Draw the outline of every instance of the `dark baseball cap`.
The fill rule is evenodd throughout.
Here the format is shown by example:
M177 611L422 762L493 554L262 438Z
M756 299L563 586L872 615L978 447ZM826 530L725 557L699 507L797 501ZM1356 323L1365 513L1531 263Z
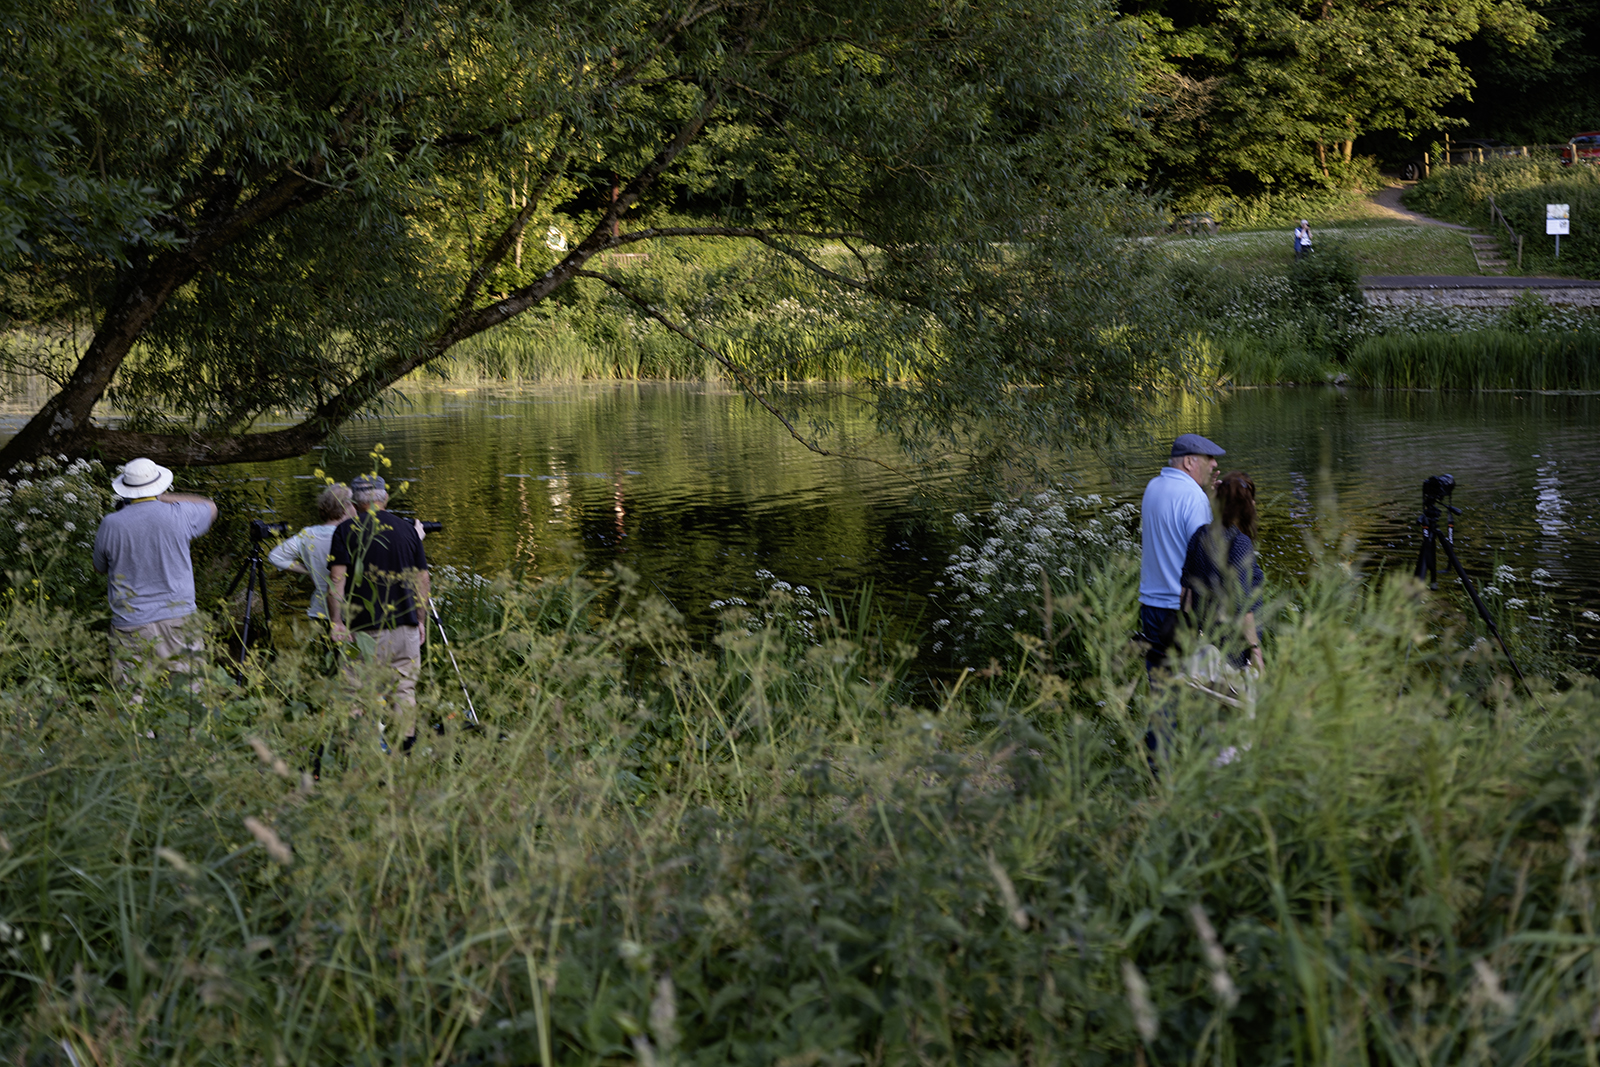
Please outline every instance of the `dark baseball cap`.
M1189 455L1201 455L1215 457L1225 455L1225 450L1205 437L1192 433L1185 433L1176 438L1171 448L1171 459Z
M351 479L350 488L353 493L377 491L387 493L387 486L385 481L381 476L373 475L361 475Z

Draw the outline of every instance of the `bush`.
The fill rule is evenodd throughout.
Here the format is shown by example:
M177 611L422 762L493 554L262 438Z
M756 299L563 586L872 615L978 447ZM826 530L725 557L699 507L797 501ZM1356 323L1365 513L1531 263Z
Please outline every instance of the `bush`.
M4 561L4 576L7 595L84 611L103 609L105 602L105 580L93 571L90 553L100 518L110 509L109 485L100 461L45 457L35 462L25 462L10 470L8 479L0 480L0 561Z
M1558 269L1561 273L1587 278L1600 278L1600 166L1571 167L1562 180L1505 193L1496 200L1513 227L1524 237L1524 269L1530 272ZM1545 235L1546 204L1565 203L1571 207L1572 233L1562 238L1560 259L1554 256L1554 238Z
M1477 227L1488 226L1488 198L1492 195L1498 199L1510 192L1561 181L1569 177L1572 170L1553 158L1528 158L1502 157L1487 160L1483 163L1435 168L1428 178L1416 184L1404 194L1405 204L1429 216L1450 220Z
M938 595L945 616L933 622L934 652L943 652L947 642L955 662L983 666L991 657L1010 663L1020 651L1016 637L1023 634L1044 641L1051 654L1056 655L1050 615L1042 610L1057 590L1087 591L1102 577L1120 573L1115 563L1138 557L1139 547L1135 537L1138 509L1133 503L1112 507L1098 495L1078 496L1061 489L1044 490L1020 501L996 501L988 512L975 520L960 512L953 517L958 531L967 541L952 558L936 588L948 591Z
M1358 318L1363 305L1359 268L1346 247L1336 241L1315 245L1312 253L1293 263L1288 274L1290 308L1322 312L1336 328L1351 324Z

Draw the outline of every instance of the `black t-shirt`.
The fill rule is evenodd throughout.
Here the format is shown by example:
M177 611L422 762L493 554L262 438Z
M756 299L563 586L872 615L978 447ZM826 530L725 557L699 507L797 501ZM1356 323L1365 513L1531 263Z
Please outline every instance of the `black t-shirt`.
M429 568L423 548L412 521L382 509L342 522L333 533L329 558L330 566L344 566L347 570L345 594L345 621L351 631L369 631L419 625L415 592L418 573Z

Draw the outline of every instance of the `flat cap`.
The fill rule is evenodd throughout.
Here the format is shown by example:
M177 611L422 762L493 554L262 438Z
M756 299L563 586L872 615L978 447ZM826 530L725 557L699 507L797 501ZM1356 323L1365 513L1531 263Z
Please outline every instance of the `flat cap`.
M1200 435L1192 433L1185 433L1176 438L1171 448L1171 459L1189 455L1202 455L1216 457L1224 455L1226 451L1208 439Z
M385 481L381 476L373 475L361 475L351 479L350 486L352 493L356 493L376 491L387 493L387 486Z

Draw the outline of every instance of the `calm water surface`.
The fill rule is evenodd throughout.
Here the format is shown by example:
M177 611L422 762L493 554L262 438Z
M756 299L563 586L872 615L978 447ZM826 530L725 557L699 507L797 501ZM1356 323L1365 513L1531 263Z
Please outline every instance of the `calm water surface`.
M714 386L612 383L547 388L510 395L481 392L417 394L398 413L352 425L348 435L359 453L381 441L394 464L386 474L413 479L403 506L447 526L427 542L431 559L489 574L504 568L553 575L578 567L595 574L618 561L636 570L698 626L712 623L714 599L760 595L763 569L785 581L846 593L871 580L879 606L903 618L934 618L926 596L953 547L939 512L925 510L911 485L881 467L809 454L745 399ZM1256 480L1262 508L1264 562L1279 575L1305 568L1308 536L1327 542L1336 528L1350 531L1372 566L1413 566L1421 482L1432 473L1456 477L1457 549L1479 578L1503 561L1525 578L1541 567L1590 654L1600 650L1600 629L1577 614L1600 603L1600 485L1590 471L1600 440L1600 396L1386 394L1307 389L1240 391L1214 403L1185 402L1113 456L1082 456L1067 474L1079 489L1136 499L1176 433L1196 429L1229 450L1222 469L1246 468ZM251 466L245 472L279 487L275 501L281 518L310 520L313 459ZM863 411L842 397L828 413L859 450L882 455ZM346 479L368 463L360 453L347 461L328 460L329 473Z

